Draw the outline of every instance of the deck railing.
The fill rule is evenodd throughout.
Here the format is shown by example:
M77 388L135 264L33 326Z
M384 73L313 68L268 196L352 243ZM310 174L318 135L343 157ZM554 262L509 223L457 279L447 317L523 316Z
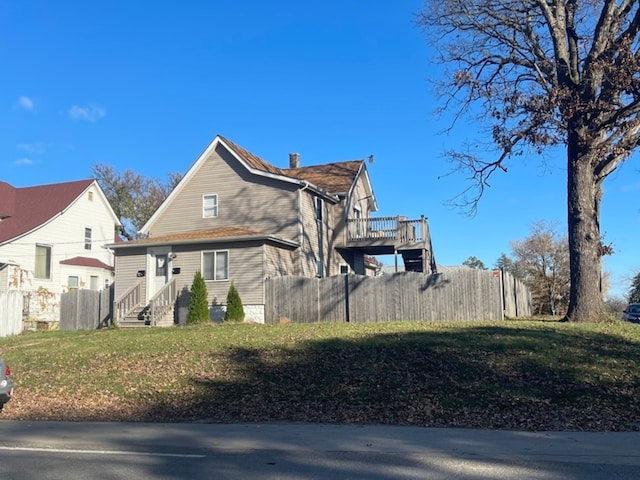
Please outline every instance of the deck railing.
M347 242L372 241L389 239L401 244L412 243L418 243L427 241L428 232L426 220L424 216L417 220L409 220L401 216L391 217L365 218L347 220Z
M151 325L154 326L161 322L168 313L173 310L177 296L177 285L176 280L174 277L156 293L149 303L149 310Z
M130 313L137 308L141 306L142 298L142 288L143 280L139 280L115 301L114 300L113 316L113 320L117 325L117 322L125 318Z

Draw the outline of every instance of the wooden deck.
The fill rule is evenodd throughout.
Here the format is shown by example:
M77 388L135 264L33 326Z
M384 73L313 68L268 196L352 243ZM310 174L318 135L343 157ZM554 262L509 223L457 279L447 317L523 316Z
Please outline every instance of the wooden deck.
M423 272L433 270L433 256L430 235L427 220L424 216L416 220L410 220L402 216L386 217L355 219L348 219L346 223L345 243L340 248L359 250L368 255L385 255L398 253L402 254L406 270Z
M367 254L375 254L394 253L394 251L430 248L430 240L426 217L416 220L409 220L402 216L392 217L366 218L360 219L347 219L346 242L344 247L349 248L358 247L366 250Z

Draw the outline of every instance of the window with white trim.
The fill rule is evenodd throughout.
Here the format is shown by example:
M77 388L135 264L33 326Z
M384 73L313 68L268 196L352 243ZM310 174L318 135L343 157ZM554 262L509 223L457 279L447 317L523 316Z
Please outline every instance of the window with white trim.
M340 264L339 268L340 270L340 275L345 275L349 273L349 265L345 264Z
M202 200L202 212L203 218L214 218L218 216L218 198L217 194L210 194L208 195L203 195Z
M316 197L315 206L315 215L317 220L322 220L323 216L323 201L320 197Z
M85 228L84 231L84 249L87 250L91 250L92 248L92 229L90 228Z
M69 276L68 279L67 283L67 287L70 289L78 289L79 287L79 277L77 276Z
M202 274L205 280L216 281L225 280L229 279L229 251L206 251L202 253Z

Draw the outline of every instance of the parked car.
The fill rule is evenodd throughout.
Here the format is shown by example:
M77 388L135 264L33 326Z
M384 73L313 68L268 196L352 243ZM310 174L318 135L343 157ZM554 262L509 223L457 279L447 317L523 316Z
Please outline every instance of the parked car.
M13 394L13 385L11 377L11 372L9 366L0 357L0 412L4 406L4 404L8 402Z
M640 303L630 303L624 311L623 316L623 320L635 323L640 323Z

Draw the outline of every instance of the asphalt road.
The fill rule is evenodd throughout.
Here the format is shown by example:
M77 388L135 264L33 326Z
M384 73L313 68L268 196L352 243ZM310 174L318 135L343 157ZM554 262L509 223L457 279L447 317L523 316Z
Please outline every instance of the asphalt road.
M640 478L640 432L616 433L514 432L458 429L433 429L414 427L358 426L298 424L244 424L236 425L200 424L85 423L0 421L0 478L8 480L37 479L231 479L364 479L371 480L404 479L635 479Z

